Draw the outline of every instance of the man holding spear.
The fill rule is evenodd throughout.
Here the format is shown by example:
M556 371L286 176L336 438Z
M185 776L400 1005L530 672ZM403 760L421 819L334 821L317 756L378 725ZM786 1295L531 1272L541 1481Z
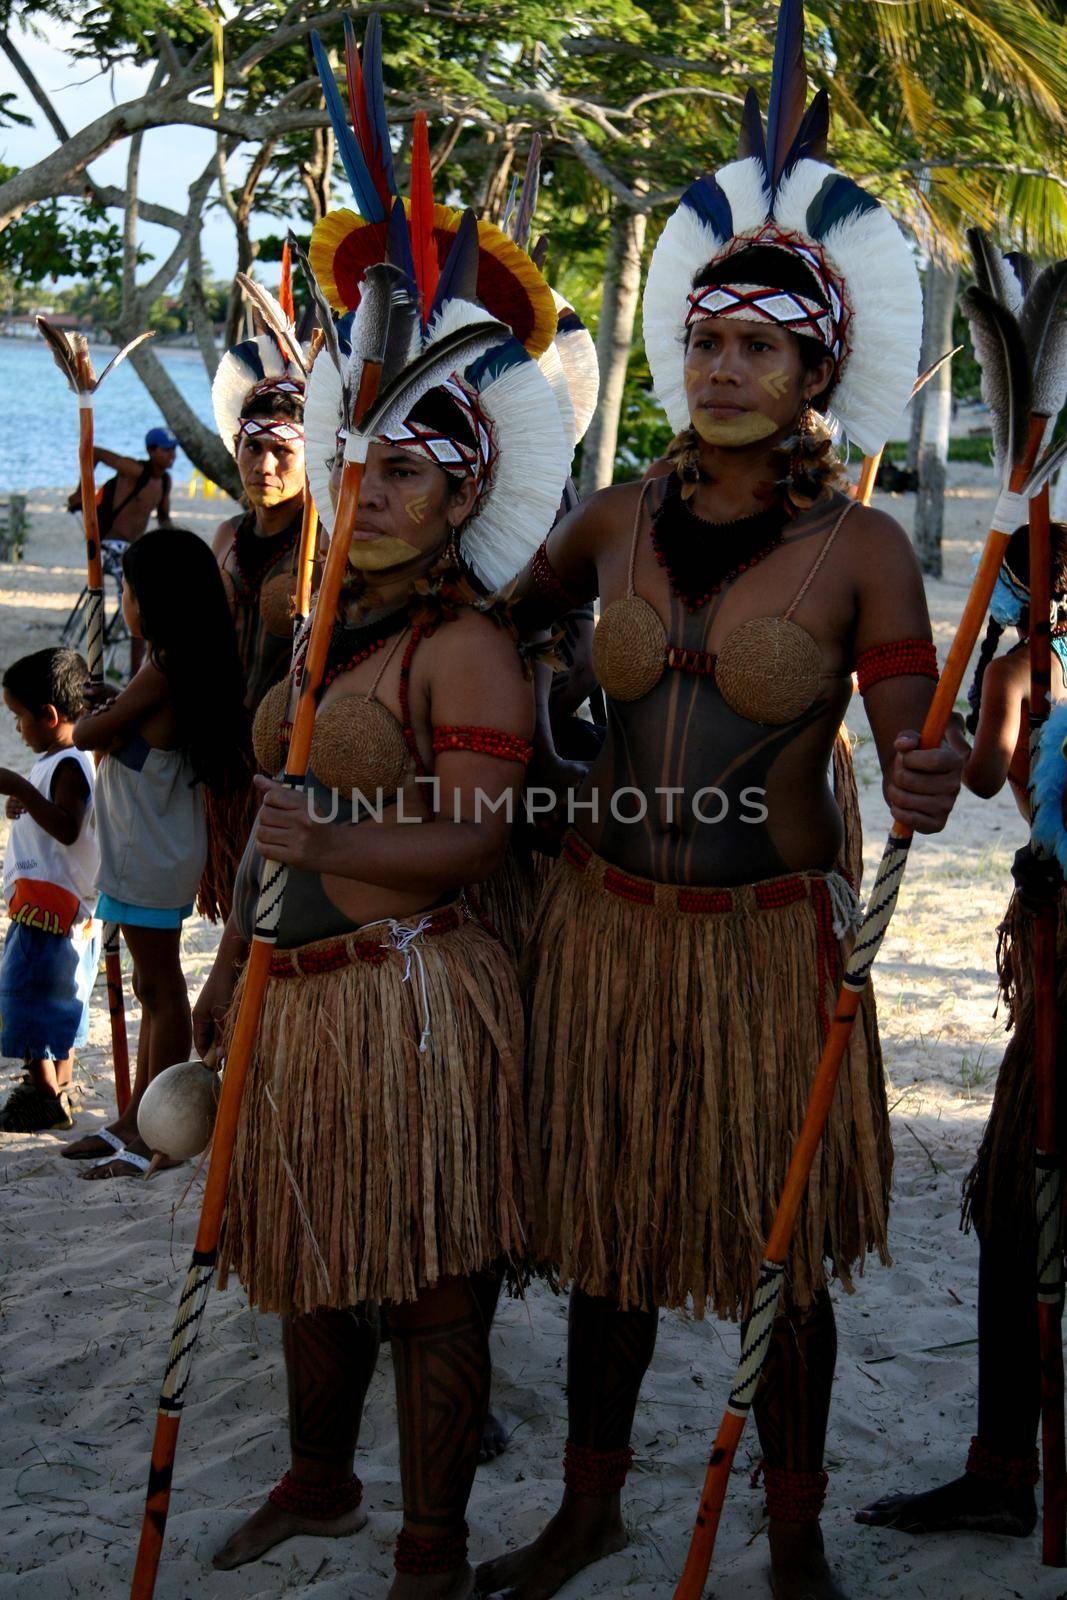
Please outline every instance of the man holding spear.
M912 254L887 212L823 160L829 107L821 93L805 115L801 8L789 0L781 12L767 134L750 94L737 162L692 184L656 246L644 300L644 337L658 393L677 432L670 476L601 492L557 527L519 585L520 607L532 628L595 592L602 599L593 660L608 700L608 740L574 806L574 825L530 935L529 1112L545 1192L539 1242L548 1261L572 1287L565 1490L559 1513L535 1544L478 1572L482 1593L543 1600L584 1566L626 1543L620 1508L636 1402L663 1305L748 1319L756 1308L761 1259L855 929L855 902L836 865L843 830L825 773L855 668L878 749L887 805L899 825L931 833L943 827L959 786L961 758L948 748L917 748L937 672L921 578L906 535L889 519L844 497L822 413L831 408L851 440L873 455L905 407L917 370L922 307ZM829 1273L849 1286L868 1249L885 1255L891 1151L874 1012L868 996L845 1059L785 1270L769 1291L768 1362L755 1402L770 1519L771 1585L778 1600L840 1597L822 1550L823 1454L836 1350Z

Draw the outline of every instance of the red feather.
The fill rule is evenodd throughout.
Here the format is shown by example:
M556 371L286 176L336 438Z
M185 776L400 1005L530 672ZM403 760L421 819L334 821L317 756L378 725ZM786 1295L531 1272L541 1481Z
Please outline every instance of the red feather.
M288 240L283 246L281 266L281 280L278 297L279 303L283 311L291 323L295 323L295 312L292 287L291 254Z
M439 265L434 233L433 212L434 206L426 114L419 110L414 120L411 166L411 210L410 227L412 248L424 324L428 321L439 277Z
M367 91L359 51L349 19L345 18L345 58L346 76L352 124L365 161L387 215L391 205L392 195L388 179L378 155L369 108Z

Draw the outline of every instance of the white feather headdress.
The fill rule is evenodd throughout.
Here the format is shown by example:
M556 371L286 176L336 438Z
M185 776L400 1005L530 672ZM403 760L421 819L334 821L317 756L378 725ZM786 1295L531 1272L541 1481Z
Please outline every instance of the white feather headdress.
M687 300L700 273L749 244L771 245L792 253L821 286L833 325L837 362L828 400L832 418L865 454L881 449L906 407L918 369L922 329L922 294L912 249L888 212L863 189L823 161L829 104L822 90L804 115L803 19L801 0L782 0L766 134L753 91L746 102L738 160L693 182L664 228L650 265L643 301L644 340L657 396L675 433L690 425L684 378Z

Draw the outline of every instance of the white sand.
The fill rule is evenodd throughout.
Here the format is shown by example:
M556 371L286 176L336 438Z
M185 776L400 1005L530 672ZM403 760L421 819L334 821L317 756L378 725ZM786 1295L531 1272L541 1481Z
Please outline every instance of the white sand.
M826 1536L852 1600L994 1600L1015 1595L1044 1600L1067 1593L1067 1578L1041 1567L1038 1542L947 1536L925 1541L855 1527L851 1511L882 1491L937 1483L960 1470L974 1424L976 1244L957 1230L958 1191L988 1109L1003 1034L994 1019L994 928L1007 900L1009 859L1025 832L1009 798L983 804L964 794L945 836L916 843L878 982L897 1154L891 1271L872 1265L854 1297L836 1294L841 1346L829 1445ZM190 1168L151 1181L84 1184L56 1155L63 1136L4 1137L0 1143L0 1344L4 1409L0 1485L1 1593L47 1599L127 1593L141 1515L156 1400L177 1294L189 1257L203 1174L176 1212ZM226 1531L254 1506L287 1465L284 1388L277 1323L248 1312L237 1288L211 1300L181 1434L172 1510L157 1593L161 1599L305 1595L327 1600L386 1593L400 1503L390 1365L385 1351L369 1399L358 1467L367 1487L370 1526L353 1541L293 1540L253 1567L218 1575L207 1562ZM637 1462L626 1495L631 1547L574 1581L567 1596L670 1596L683 1562L709 1445L726 1396L737 1344L733 1328L666 1315L636 1423ZM526 1304L503 1304L494 1335L496 1407L513 1435L509 1453L479 1472L469 1515L475 1560L536 1534L556 1501L565 1424L565 1303L536 1288ZM53 640L80 585L79 530L52 492L30 495L32 526L26 563L1 569L4 660ZM746 1476L758 1452L751 1426L740 1451L709 1592L735 1600L765 1596L766 1544L758 1494ZM953 467L946 580L929 586L938 644L945 648L955 625L992 502L991 473ZM77 1133L99 1126L113 1110L106 1011L95 1005L91 1044L79 1063L84 1095ZM869 738L859 754L869 882L887 824ZM184 943L192 992L209 968L216 935L206 923L189 924ZM182 520L210 534L220 503L180 501ZM4 719L0 760L25 770L28 757ZM910 517L910 500L886 502L897 516ZM861 705L848 718L856 731L865 728ZM3 1093L18 1072L5 1063Z

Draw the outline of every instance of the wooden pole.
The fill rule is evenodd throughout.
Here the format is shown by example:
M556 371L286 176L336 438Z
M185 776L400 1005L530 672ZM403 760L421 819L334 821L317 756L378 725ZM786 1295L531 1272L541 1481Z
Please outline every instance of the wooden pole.
M894 912L912 838L911 829L895 822L889 835L864 919L846 966L832 1021L811 1089L805 1117L795 1145L759 1275L733 1386L712 1450L686 1563L673 1600L700 1600L710 1566L734 1458L771 1339L791 1237L837 1087L840 1068L872 968ZM1010 534L994 525L987 540L965 609L923 725L920 744L923 749L936 748L942 740L984 619ZM1026 457L1011 473L1009 489L1018 495L1036 458L1047 418L1032 418Z
M152 1600L162 1550L180 1419L199 1328L214 1275L240 1108L259 1023L288 873L284 864L265 862L241 1001L226 1062L201 1213L191 1263L179 1303L158 1409L144 1517L131 1588L131 1600ZM333 623L346 571L359 500L363 466L359 460L345 460L334 529L322 579L305 662L283 781L292 788L303 788L313 732L317 693L323 677ZM363 415L377 387L381 369L366 361L355 416Z
M303 515L296 570L297 581L295 594L294 639L294 652L299 634L310 611L311 594L318 541L318 513L305 475ZM314 362L322 346L323 338L321 328L317 327L313 333L309 350L307 371L309 383Z
M86 652L90 681L103 684L104 588L94 479L94 426L93 397L95 377L87 344L80 339L75 348L79 393L79 473L86 548L87 584L86 611L87 621ZM118 926L113 923L104 923L102 938L118 1115L123 1115L131 1096L128 1042L123 1001L121 955Z
M1058 893L1033 913L1033 951L1035 1118L1035 1198L1038 1235L1036 1284L1040 1351L1042 1461L1043 1475L1042 1562L1053 1567L1067 1566L1067 1467L1064 1436L1064 1370L1061 1331L1063 1300L1062 1179L1057 1123L1057 931ZM1030 665L1029 730L1031 774L1035 771L1043 731L1050 709L1051 671L1051 554L1048 483L1030 503L1029 580Z

